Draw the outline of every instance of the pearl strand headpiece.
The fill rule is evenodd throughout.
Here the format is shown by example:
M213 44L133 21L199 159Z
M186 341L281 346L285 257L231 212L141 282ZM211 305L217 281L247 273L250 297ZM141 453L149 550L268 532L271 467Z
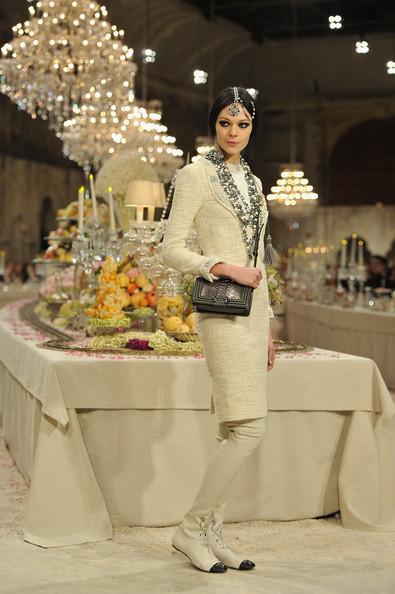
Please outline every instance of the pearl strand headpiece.
M243 101L240 96L239 94L238 87L234 86L236 87L233 87L233 103L229 106L229 110L228 110L231 115L235 117L235 116L239 115L240 111L239 103L242 106L243 110L247 110L243 103ZM251 100L253 112L250 119L254 119L255 115L255 104L252 98L251 99Z

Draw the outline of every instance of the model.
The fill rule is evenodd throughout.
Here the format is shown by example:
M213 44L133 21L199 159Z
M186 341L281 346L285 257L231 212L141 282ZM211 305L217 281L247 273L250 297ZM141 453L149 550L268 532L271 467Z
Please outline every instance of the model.
M216 147L198 161L183 168L178 175L172 207L163 244L163 259L166 264L182 272L200 275L211 281L218 277L225 277L254 288L252 309L248 317L212 314L198 314L198 331L202 342L213 387L211 410L218 418L220 444L206 470L195 501L174 534L172 545L187 556L197 568L208 572L223 573L228 567L245 571L256 567L254 563L225 544L222 529L225 506L231 495L233 481L247 457L251 455L263 437L267 412L266 395L266 372L273 367L275 354L270 332L269 319L273 315L270 308L263 257L264 251L263 232L260 244L259 259L261 266L252 267L252 257L254 227L257 211L265 224L268 214L260 180L253 175L243 156L250 149L257 134L257 115L253 99L245 89L231 86L220 93L210 108L209 125ZM202 254L198 254L187 249L185 242L194 223Z

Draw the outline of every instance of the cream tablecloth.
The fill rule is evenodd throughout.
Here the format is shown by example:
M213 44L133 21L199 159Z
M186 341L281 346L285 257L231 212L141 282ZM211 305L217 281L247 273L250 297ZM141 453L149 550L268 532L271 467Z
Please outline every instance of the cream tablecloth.
M378 366L388 386L395 389L395 314L348 309L337 306L329 306L306 302L287 300L286 307L286 327L289 340L304 342L319 347L366 357L373 359Z
M21 284L13 285L5 287L0 285L0 308L9 303L14 302L21 299L28 298L33 298L37 296L38 292L38 285L29 283L27 284Z
M168 525L178 523L193 499L205 465L216 445L216 419L209 415L210 383L203 358L142 358L125 356L69 354L41 349L34 346L44 337L18 320L18 304L11 304L0 311L0 401L6 442L19 469L30 485L24 536L27 541L47 547L96 541L111 538L113 525ZM229 507L227 520L269 519L286 520L320 516L340 510L344 527L372 530L395 530L394 404L374 363L367 359L316 349L308 354L282 354L269 378L269 411L266 435L260 448L246 464L235 486L235 496Z

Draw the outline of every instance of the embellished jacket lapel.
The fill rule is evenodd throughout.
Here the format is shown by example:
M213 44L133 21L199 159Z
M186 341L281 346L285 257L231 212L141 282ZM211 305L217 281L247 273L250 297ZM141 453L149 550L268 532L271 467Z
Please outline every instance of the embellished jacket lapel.
M225 192L222 187L218 176L214 166L206 159L202 158L201 161L205 169L210 189L215 199L225 208L238 220L237 215L227 198Z

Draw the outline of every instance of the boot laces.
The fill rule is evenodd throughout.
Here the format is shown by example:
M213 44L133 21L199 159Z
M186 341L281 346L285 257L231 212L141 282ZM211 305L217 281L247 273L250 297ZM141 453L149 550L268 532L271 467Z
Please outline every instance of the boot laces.
M217 522L214 518L213 518L211 522L211 530L215 537L215 539L218 545L223 548L230 548L225 544L224 540L223 533L223 528L222 523Z
M208 540L208 529L210 521L210 520L209 516L202 516L201 515L199 524L200 528L200 539L202 546L203 546L209 550L210 550L210 546Z

